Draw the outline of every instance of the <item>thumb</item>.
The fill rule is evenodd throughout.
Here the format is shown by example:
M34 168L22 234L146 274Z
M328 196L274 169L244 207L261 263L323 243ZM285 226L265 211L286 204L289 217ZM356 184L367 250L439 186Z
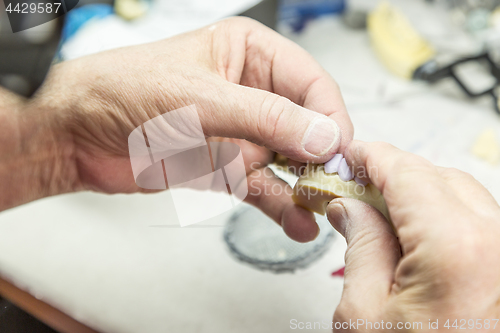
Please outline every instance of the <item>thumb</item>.
M395 269L401 254L398 240L390 224L377 209L361 201L343 198L333 200L327 207L327 215L330 222L346 239L347 247L345 258L346 263L344 279L344 288L342 300L358 308L371 309L378 307L389 295L394 281Z
M313 162L320 163L332 158L339 148L341 140L341 133L339 127L335 121L327 116L300 106L281 96L262 90L225 82L222 89L226 100L222 102L222 109L217 104L217 109L203 121L205 131L211 136L219 136L246 139L295 160L303 162Z

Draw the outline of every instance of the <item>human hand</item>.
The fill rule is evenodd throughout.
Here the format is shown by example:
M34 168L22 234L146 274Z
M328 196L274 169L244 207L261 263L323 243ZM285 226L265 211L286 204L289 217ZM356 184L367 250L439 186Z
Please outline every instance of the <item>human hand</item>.
M328 217L332 224L346 239L348 246L345 256L346 264L343 296L334 316L334 322L337 326L336 332L371 332L376 330L367 328L366 322L379 325L383 320L385 329L379 327L379 331L391 331L388 324L399 331L429 331L429 319L432 324L438 319L439 331L456 331L452 324L476 331L500 331L500 324L493 330L495 323L492 319L500 319L500 247L497 242L500 237L500 207L488 191L470 175L455 169L437 167L421 157L399 150L388 144L353 141L345 151L346 160L354 169L355 175L367 172L371 181L384 195L397 236L388 222L376 209L361 202L350 199L334 199L327 208ZM345 324L343 328L338 327L348 321L365 323L356 328ZM413 323L423 323L420 328Z
M310 240L319 232L315 223L299 223L314 218L312 213L293 205L287 185L266 171L276 151L298 162L325 162L352 140L353 129L336 83L307 52L275 32L252 20L244 18L232 18L199 30L154 43L114 50L62 63L53 68L42 89L30 106L47 119L70 132L68 156L74 163L74 190L85 189L109 193L144 191L134 183L128 152L127 138L131 131L145 122L163 113L186 106L196 105L205 136L232 138L242 149L250 190L246 200L261 209L279 223L284 219L295 220L297 240ZM285 190L275 195L264 189L277 184Z

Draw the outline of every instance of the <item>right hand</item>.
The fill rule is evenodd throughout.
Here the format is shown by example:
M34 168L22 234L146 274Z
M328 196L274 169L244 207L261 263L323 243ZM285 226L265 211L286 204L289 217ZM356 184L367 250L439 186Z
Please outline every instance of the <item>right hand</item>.
M423 158L400 150L388 144L353 141L347 148L345 154L347 162L353 167L356 174L365 169L371 181L384 195L394 227L375 209L361 202L349 199L336 199L329 204L327 211L330 222L346 239L348 246L345 256L346 264L343 296L334 316L334 322L365 321L391 323L394 331L398 322L405 323L422 322L420 329L401 329L397 331L429 331L429 323L438 320L439 331L455 331L453 324L456 318L458 326L477 332L482 331L493 332L500 331L500 323L491 320L500 318L500 207L490 193L470 175L455 169L436 167ZM353 329L340 329L335 332L373 332L363 325ZM450 328L444 327L448 319Z

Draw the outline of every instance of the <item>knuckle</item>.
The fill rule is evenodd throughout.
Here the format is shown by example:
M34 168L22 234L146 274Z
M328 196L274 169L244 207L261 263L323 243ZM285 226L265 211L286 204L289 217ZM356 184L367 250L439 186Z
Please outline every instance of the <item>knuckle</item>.
M344 321L355 318L363 311L363 300L356 297L351 297L357 295L351 294L350 290L344 290L344 294L334 314L334 320L340 321Z
M424 175L431 175L434 171L434 166L428 161L422 157L412 154L403 154L397 158L391 170L389 170L392 177L388 177L397 184L414 183L415 179L420 177L424 177Z
M289 117L286 115L290 112L293 112L293 103L288 99L284 97L273 94L268 94L263 101L259 114L257 127L262 138L267 141L271 141L281 126L282 122L288 123Z
M476 269L482 269L478 263L486 263L491 251L491 243L486 235L473 225L460 223L452 230L445 228L441 229L441 242L436 244L428 245L424 248L426 253L437 252L439 255L427 260L423 261L427 267L426 271L428 275L433 277L428 283L433 286L433 290L442 292L454 287L450 283L449 276L471 276Z
M468 173L455 168L445 168L441 173L444 178L450 180L465 178L469 180L475 180L475 179L472 175Z
M381 313L375 314L373 313L372 309L367 309L366 305L363 304L363 298L359 298L359 304L353 302L352 298L347 298L343 296L340 303L336 309L332 320L334 329L333 332L353 332L351 325L348 323L356 322L360 319L364 319L368 321L374 322L381 318ZM354 331L359 332L358 329Z
M410 153L402 151L388 143L382 142L375 142L370 144L369 151L366 156L366 164L369 168L368 172L372 180L380 176L383 181L380 185L383 187L398 188L402 186L406 186L415 182L415 179L424 175L432 176L436 171L435 167L423 157Z
M334 313L333 319L333 323L341 323L345 322L354 317L352 313L352 308L346 305L346 303L344 299L342 299L340 303L337 307ZM334 330L335 333L338 330Z
M396 148L392 145L388 143L384 142L372 142L374 143L370 143L369 149L367 153L366 159L367 165L377 165L376 161L377 159L377 155L382 151L391 150ZM385 161L387 163L391 161Z
M395 171L412 170L419 170L424 169L433 168L433 165L429 161L422 157L414 154L408 153L404 153L397 158L395 165Z
M372 151L383 150L390 148L390 149L394 149L397 148L393 145L389 143L380 141L378 141L371 143L371 144L373 148Z
M392 161L395 168L400 169L412 168L416 167L418 168L423 167L427 167L434 166L428 161L422 157L408 152L404 152L390 143L382 142L373 142L370 150L370 154L374 155L379 153L381 151L386 151L390 150L395 152L394 157L396 158Z
M236 27L249 26L254 27L258 26L262 24L254 19L248 17L240 16L235 16L227 18L226 18L221 21L222 22L232 27L238 26Z

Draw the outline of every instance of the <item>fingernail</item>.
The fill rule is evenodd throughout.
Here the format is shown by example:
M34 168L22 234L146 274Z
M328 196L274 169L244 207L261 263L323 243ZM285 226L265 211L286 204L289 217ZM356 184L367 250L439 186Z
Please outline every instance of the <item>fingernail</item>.
M340 163L343 158L343 155L341 154L336 154L332 159L325 163L324 168L325 173L329 174L338 172L339 167Z
M316 117L310 124L303 138L303 148L309 153L316 156L320 156L324 155L339 141L340 131L338 126L335 121L326 117Z
M330 203L328 206L328 219L334 228L340 233L344 236L345 236L346 225L347 217L346 212L344 206L340 203Z
M346 158L343 158L340 163L339 167L338 174L341 180L345 181L349 181L353 179L353 175L345 159Z

